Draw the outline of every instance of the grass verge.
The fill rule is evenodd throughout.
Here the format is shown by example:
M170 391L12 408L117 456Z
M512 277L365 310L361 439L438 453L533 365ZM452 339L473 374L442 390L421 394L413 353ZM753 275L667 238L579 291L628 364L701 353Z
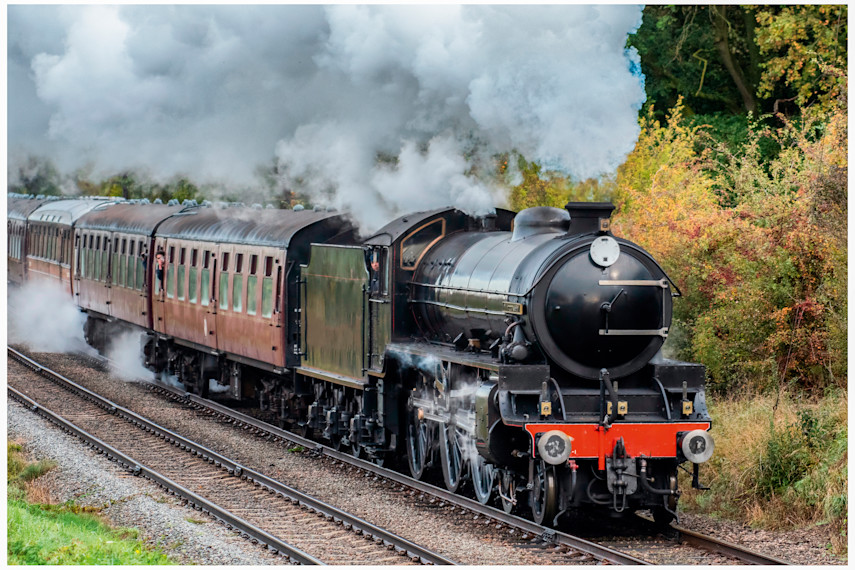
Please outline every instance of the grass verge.
M7 533L8 539L7 564L27 564L78 565L82 564L115 565L135 564L160 565L173 563L162 551L152 549L138 540L136 529L113 529L103 522L97 512L69 503L60 505L50 504L47 488L39 483L39 477L55 466L51 461L28 462L20 443L7 442Z
M685 493L680 503L686 510L743 521L755 527L777 530L803 528L815 525L829 525L830 549L837 555L847 555L848 460L847 397L845 391L832 391L816 401L807 401L792 394L744 395L715 400L710 409L716 446L713 458L702 469L702 482L712 488L705 492L691 491L689 477L680 482Z

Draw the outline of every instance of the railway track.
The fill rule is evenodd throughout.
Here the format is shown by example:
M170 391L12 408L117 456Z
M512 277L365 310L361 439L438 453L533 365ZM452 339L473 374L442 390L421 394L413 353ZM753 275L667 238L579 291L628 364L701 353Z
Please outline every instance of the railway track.
M39 364L13 349L8 349L9 356L36 372L24 386L8 386L9 395L74 435L133 473L150 479L204 514L211 516L250 540L270 549L296 563L305 564L397 565L410 564L455 564L451 560L255 471L188 439L104 398Z
M488 525L498 528L518 529L524 538L539 539L540 545L562 547L578 553L580 563L592 558L609 564L649 564L643 554L629 554L620 551L621 546L609 547L562 532L547 528L462 496L453 494L443 489L384 468L271 425L218 403L170 386L145 382L144 386L207 415L215 417L247 432L274 441L282 441L303 447L311 454L323 457L336 463L355 467L374 477L385 481L396 489L410 489L418 497L429 500L432 504L464 510L491 521ZM679 538L666 544L682 544L711 553L713 561L700 563L787 564L787 562L675 526ZM106 359L85 355L87 360L102 369L108 366ZM668 545L660 545L653 559L660 560L667 556ZM652 547L646 546L639 551L645 552ZM651 526L647 532L655 532Z
M679 533L679 538L683 543L736 559L743 563L755 565L789 565L790 563L781 559L746 549L738 545L713 537L695 532L678 526L673 528Z

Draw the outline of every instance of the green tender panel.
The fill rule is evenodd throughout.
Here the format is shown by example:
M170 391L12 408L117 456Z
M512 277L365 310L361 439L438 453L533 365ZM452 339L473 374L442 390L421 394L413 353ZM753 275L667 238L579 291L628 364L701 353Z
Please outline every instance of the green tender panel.
M312 244L310 264L303 270L306 284L303 308L306 359L303 365L313 368L355 378L363 378L363 352L367 347L363 345L363 313L366 299L364 292L369 279L362 248Z

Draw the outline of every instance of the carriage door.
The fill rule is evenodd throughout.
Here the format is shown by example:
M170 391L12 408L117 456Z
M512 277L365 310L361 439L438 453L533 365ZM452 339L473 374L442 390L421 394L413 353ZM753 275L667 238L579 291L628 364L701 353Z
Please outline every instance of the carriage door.
M199 264L199 303L204 310L203 323L203 328L206 335L208 346L218 347L217 340L217 316L217 284L218 248L212 243L209 247L206 243L206 247L200 249L202 258Z
M166 316L164 299L165 301L166 284L167 262L166 253L167 241L158 237L155 241L154 251L150 254L150 278L152 293L152 321L154 330L165 334L165 320Z
M391 322L390 277L388 248L382 247L373 247L366 250L366 264L369 274L368 290L366 291L368 316L365 322L366 330L364 335L367 339L365 360L367 370L382 371L384 363L385 348L391 339Z

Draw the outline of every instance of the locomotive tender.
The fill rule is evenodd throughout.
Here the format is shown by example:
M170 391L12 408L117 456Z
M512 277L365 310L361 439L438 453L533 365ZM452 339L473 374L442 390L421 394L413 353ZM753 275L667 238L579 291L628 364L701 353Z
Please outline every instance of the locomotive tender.
M473 217L451 208L404 215L363 239L345 216L333 212L147 203L109 199L36 200L11 194L8 201L9 282L51 281L59 284L87 316L86 340L101 350L122 330L143 331L145 364L157 374L172 373L190 390L206 396L215 383L232 398L254 405L265 418L378 462L399 457L417 479L432 471L453 492L465 484L483 504L497 499L507 511L529 511L536 522L555 525L563 514L587 508L616 514L649 508L660 522L676 517L677 471L686 460L694 464L693 485L699 487L697 466L710 458L713 449L701 365L662 359L659 353L669 331L675 285L647 251L610 233L611 203L569 203L565 210L545 207Z

